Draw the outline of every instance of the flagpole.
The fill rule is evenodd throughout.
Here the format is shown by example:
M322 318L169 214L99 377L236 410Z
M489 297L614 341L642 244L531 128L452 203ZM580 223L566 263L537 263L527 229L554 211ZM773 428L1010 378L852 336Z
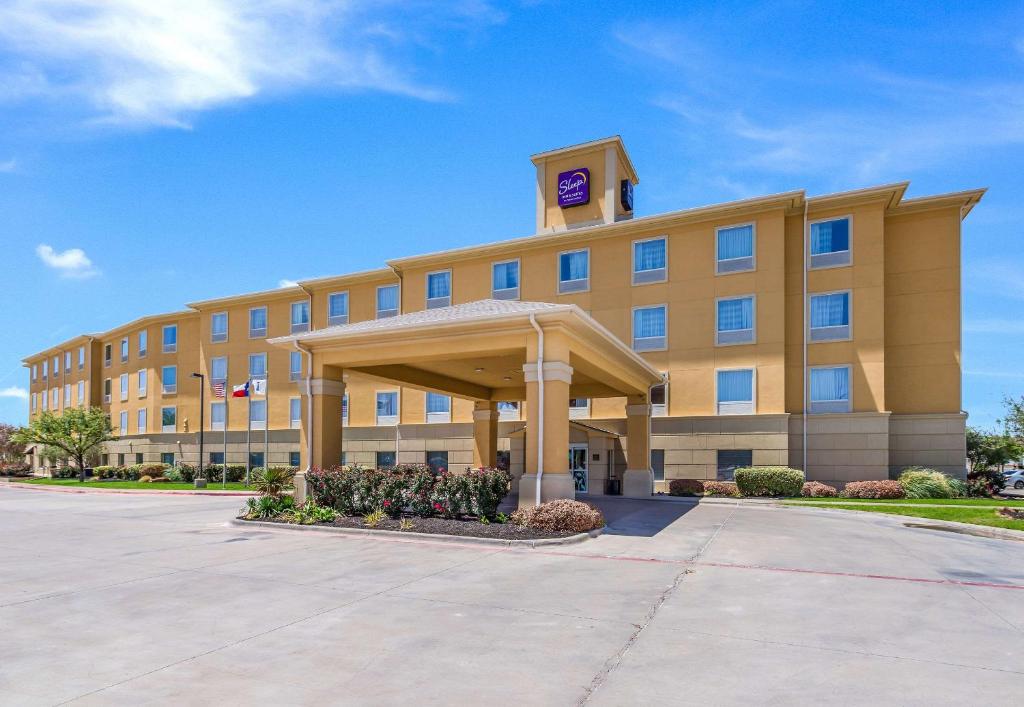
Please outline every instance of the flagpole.
M251 393L248 389L246 392L247 404L247 415L248 419L247 424L247 436L246 459L246 486L250 486L251 476L251 398L252 400Z
M269 422L270 418L269 399L269 355L268 358L268 364L264 379L265 425L264 458L264 470L269 469Z
M228 461L227 452L228 429L229 425L228 408L228 390L230 387L225 376L224 387L224 431L222 463L222 489L226 489L226 469Z

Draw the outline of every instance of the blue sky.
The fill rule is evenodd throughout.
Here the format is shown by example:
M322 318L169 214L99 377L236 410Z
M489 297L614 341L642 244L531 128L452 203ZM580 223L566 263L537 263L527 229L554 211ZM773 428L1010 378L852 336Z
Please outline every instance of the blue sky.
M386 258L530 234L534 222L531 153L617 133L623 136L641 178L635 200L640 215L797 188L820 193L911 179L910 197L984 186L991 190L964 224L964 404L974 425L993 426L1004 394L1024 394L1024 306L1022 230L1024 215L1024 7L1019 3L923 3L729 2L702 3L466 2L269 0L154 3L143 0L8 0L0 4L0 273L4 286L0 344L0 422L26 419L24 356L78 333L104 330L136 316L178 309L187 301L278 286L280 281L379 267Z

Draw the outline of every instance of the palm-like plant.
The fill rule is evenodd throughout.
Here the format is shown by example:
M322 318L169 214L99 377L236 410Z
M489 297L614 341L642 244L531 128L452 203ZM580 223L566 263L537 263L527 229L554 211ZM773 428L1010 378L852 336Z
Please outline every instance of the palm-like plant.
M253 482L254 487L261 495L273 498L280 498L284 492L292 487L294 473L291 469L278 467L273 467L261 471L254 475Z

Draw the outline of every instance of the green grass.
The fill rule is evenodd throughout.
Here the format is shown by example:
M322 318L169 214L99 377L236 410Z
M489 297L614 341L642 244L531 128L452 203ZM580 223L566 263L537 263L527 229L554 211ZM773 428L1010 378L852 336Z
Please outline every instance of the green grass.
M869 506L835 503L803 503L794 505L839 509L873 513L881 513L927 519L948 521L1024 531L1024 521L1006 519L996 515L995 509L989 507L967 508L927 508L907 506L898 507L890 506Z
M795 497L787 500L787 502L797 503L847 504L860 503L910 505L963 505L988 507L1017 506L1024 506L1024 500L1003 500L984 498L929 499L855 499L839 497L821 497L815 498Z
M45 485L96 488L126 489L163 490L195 490L194 484L182 482L160 482L156 483L132 481L92 481L80 482L76 479L29 478L30 479L13 479L12 482L39 485ZM251 486L247 488L243 482L228 482L225 490L251 490ZM209 482L206 490L222 490L221 482Z

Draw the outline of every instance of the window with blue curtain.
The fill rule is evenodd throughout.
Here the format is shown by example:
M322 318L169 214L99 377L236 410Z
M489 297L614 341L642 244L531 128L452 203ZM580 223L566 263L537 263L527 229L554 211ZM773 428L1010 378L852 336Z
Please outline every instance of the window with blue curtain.
M753 370L748 368L743 370L723 370L717 372L717 399L718 403L737 402L751 402L753 398Z
M717 257L719 261L743 258L749 258L753 256L753 225L740 226L718 229L717 234Z
M560 254L560 280L564 282L578 280L584 280L588 278L589 265L588 260L589 253L585 250L570 252Z
M249 354L249 372L250 378L261 378L265 376L267 371L267 353Z
M635 309L633 317L634 339L665 337L666 333L666 312L663 306L658 307L642 308Z
M376 394L377 416L393 416L397 415L397 392L380 392Z
M812 255L849 251L849 219L844 218L810 224L810 251Z
M849 367L836 367L834 368L814 368L810 370L810 398L812 402L840 402L849 400Z
M634 243L634 272L639 272L664 269L666 266L666 242L664 238L659 239L644 241Z
M450 397L440 394L429 392L426 395L426 413L446 413L450 412Z
M347 317L348 313L348 293L334 293L329 296L329 318Z
M166 350L171 350L176 346L177 340L177 329L176 325L168 325L163 328L163 345Z
M267 325L267 309L264 307L250 309L250 332L262 331L266 331Z
M849 325L849 292L820 295L812 295L810 302L810 314L811 328L837 327Z
M510 262L495 263L493 266L493 290L505 290L518 288L519 284L519 261L508 261Z
M398 285L378 287L377 292L377 308L378 312L385 311L396 311L398 308Z
M748 297L733 299L724 299L718 301L718 331L730 331L747 330L753 328L753 297Z
M443 298L450 297L450 282L451 272L447 272L430 273L427 277L427 295L428 299Z

